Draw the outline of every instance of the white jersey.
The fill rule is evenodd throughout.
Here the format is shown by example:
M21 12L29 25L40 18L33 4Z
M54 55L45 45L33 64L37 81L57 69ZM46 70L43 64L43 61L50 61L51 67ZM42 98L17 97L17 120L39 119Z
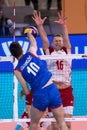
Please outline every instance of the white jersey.
M53 81L62 82L66 84L67 85L71 85L71 66L72 60L70 59L59 59L57 60L53 60L49 61L49 59L47 62L49 71L51 71L52 75L52 79ZM58 51L52 50L53 51L49 53L52 55L56 55L56 57L58 53L58 57L60 53L60 57L62 55L67 55L67 53L68 52L64 51L64 49ZM47 51L46 55L48 53L48 49Z

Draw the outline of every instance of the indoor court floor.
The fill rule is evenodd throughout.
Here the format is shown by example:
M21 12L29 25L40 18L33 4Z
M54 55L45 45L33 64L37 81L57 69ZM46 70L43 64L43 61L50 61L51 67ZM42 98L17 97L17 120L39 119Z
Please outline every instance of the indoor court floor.
M76 122L78 121L74 122L76 121L72 122L72 130L87 130L87 122L82 121L80 122ZM0 130L14 130L16 123L0 123ZM28 130L27 128L26 130ZM42 128L42 130L43 130L43 129Z

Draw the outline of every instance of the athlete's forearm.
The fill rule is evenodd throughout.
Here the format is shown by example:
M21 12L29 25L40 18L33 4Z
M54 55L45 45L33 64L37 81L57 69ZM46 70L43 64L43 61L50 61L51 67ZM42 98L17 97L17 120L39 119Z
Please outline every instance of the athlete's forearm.
M45 30L43 26L44 25L40 25L39 27L38 25L38 29L43 42L43 49L46 50L49 46L49 41Z
M68 29L66 24L63 24L62 26L62 30L64 42L64 46L67 48L71 48L71 46L69 38Z

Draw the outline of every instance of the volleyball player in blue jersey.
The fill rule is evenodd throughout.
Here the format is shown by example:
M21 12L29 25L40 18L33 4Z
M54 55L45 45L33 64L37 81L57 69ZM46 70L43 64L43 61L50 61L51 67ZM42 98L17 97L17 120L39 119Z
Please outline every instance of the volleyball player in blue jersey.
M30 114L31 121L29 130L38 130L38 124L44 113L47 107L50 106L50 107L55 118L60 128L60 130L68 130L67 126L66 125L64 120L64 116L62 102L60 96L59 90L58 89L53 83L51 79L52 74L48 71L47 67L46 62L42 60L38 57L36 53L37 51L37 46L35 38L33 36L31 31L30 30L27 34L27 36L30 42L30 47L29 51L25 54L23 54L23 52L22 47L19 45L20 44L15 42L11 43L10 47L10 51L13 56L18 59L18 63L14 71L14 73L16 76L19 82L20 82L24 92L26 95L29 94L29 90L27 84L28 83L30 84L32 92L33 92L33 99Z

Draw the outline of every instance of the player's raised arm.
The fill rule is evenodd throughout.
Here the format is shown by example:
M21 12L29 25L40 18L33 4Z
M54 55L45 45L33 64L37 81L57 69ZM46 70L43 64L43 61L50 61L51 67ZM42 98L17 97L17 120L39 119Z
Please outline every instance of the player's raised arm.
M45 21L47 18L48 17L41 18L41 13L39 11L37 14L37 12L33 14L33 17L32 17L36 24L41 37L43 42L43 48L44 50L48 49L49 45L49 41L47 37L47 35L44 29L43 25Z
M37 43L35 38L32 34L32 30L28 32L27 35L28 38L30 42L30 46L29 51L30 52L36 55L37 51Z
M33 26L28 26L30 27L26 27L24 30L24 34L29 41L30 41L30 45L29 52L36 54L37 52L37 46L36 37L38 36L38 32L37 28Z
M65 17L61 14L61 16L58 12L58 20L54 21L55 22L62 25L62 29L63 35L64 45L66 48L71 50L71 46L68 34L68 31L66 23L67 18Z

